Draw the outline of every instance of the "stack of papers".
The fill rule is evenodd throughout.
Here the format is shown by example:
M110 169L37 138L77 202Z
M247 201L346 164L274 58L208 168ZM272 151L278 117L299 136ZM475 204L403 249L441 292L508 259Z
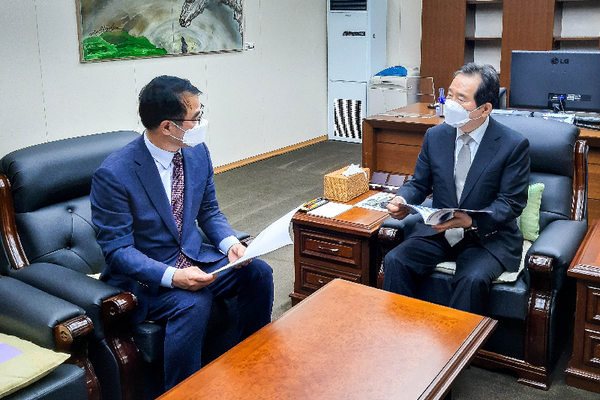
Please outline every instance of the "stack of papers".
M354 206L340 203L330 202L313 210L308 212L309 215L324 217L329 218L333 218L352 208Z

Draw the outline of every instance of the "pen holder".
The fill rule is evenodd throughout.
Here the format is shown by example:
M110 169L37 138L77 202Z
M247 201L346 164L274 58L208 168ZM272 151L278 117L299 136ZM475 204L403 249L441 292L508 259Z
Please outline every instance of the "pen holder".
M367 176L361 173L358 173L347 177L341 174L349 167L345 167L341 169L325 175L324 180L324 197L329 200L344 202L346 202L368 191L369 189L369 180L370 168L360 168L365 171Z

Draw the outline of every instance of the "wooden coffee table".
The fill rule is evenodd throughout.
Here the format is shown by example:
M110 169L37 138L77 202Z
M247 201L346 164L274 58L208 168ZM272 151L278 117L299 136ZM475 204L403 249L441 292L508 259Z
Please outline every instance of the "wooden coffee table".
M466 367L496 327L496 321L487 318L383 291L363 285L336 279L325 286L274 321L162 396L162 400L209 399L253 399L440 399L447 395L454 379Z

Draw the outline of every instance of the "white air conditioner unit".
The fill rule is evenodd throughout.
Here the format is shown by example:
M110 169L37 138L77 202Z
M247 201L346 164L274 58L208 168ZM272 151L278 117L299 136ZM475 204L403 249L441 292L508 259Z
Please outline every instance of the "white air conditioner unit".
M328 0L328 117L329 139L362 142L362 118L367 116L367 96L369 81L372 76L385 68L386 58L386 28L387 0Z

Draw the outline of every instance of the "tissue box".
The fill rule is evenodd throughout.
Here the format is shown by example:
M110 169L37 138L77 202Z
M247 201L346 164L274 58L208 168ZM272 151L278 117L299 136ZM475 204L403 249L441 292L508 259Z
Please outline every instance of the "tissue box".
M366 178L364 174L358 173L347 177L341 174L349 168L345 167L341 169L325 175L324 180L324 196L326 199L343 202L346 202L368 191L369 189L369 181L368 177L370 172L369 168L362 168L362 170L366 172L367 176Z

